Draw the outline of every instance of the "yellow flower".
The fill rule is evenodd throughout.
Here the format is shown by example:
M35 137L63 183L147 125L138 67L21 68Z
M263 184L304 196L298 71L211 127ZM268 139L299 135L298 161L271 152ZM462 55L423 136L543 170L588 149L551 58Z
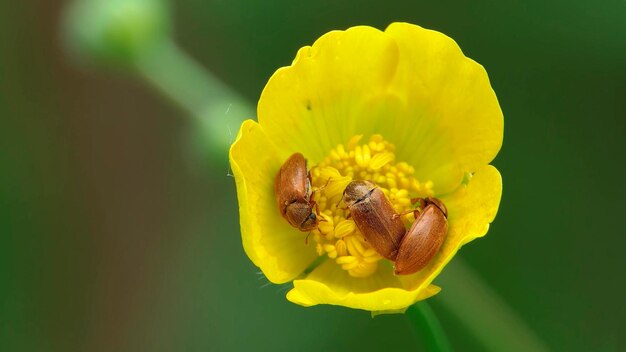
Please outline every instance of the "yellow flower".
M365 25L325 34L312 45L301 48L291 66L278 69L265 86L258 105L258 122L246 120L229 152L237 187L243 247L250 258L274 284L294 281L286 299L301 305L333 304L372 311L401 311L412 304L436 294L441 289L431 283L461 246L485 234L497 211L502 190L500 173L490 164L501 147L503 135L502 113L483 66L464 56L454 41L441 33L405 23L393 23L383 32ZM353 179L370 179L382 189L397 211L412 209L411 197L436 196L448 207L449 228L441 249L424 269L412 275L394 276L392 263L380 256L362 237L341 201L342 190ZM305 243L306 234L290 226L277 209L274 192L274 178L282 163L296 151L307 157L314 188L324 187L315 196L324 220ZM408 228L414 217L407 215L403 217Z

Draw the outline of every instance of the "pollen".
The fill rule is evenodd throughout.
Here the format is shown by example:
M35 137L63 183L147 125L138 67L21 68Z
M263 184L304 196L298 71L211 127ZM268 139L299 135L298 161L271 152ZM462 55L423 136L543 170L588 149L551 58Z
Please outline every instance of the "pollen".
M372 135L367 142L362 143L362 134L351 138L346 145L340 144L330 151L325 159L310 169L313 187L316 191L314 196L318 206L321 220L317 229L313 230L312 235L318 255L327 257L354 277L368 277L376 272L381 261L387 261L368 244L349 215L349 211L342 200L343 191L352 180L369 180L374 182L385 194L397 212L401 213L414 208L411 199L433 195L433 185L432 181L420 182L414 177L415 169L404 161L397 162L395 154L395 146L387 141L380 135ZM402 217L407 227L415 220L410 212Z

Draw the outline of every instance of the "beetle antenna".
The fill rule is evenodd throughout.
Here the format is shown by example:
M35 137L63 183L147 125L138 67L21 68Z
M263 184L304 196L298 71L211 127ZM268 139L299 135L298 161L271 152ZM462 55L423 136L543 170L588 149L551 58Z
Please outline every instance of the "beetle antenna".
M321 214L319 210L319 206L317 202L315 202L314 205L315 209L315 213L320 219L317 221L327 221Z
M318 188L318 191L322 191L324 189L328 186L332 179L332 177L329 177L327 180L327 182L322 187Z
M342 194L340 199L337 204L336 207L339 208L339 205L343 200L344 196L344 194ZM345 208L341 208L339 209L346 210L347 210L347 208L343 209Z

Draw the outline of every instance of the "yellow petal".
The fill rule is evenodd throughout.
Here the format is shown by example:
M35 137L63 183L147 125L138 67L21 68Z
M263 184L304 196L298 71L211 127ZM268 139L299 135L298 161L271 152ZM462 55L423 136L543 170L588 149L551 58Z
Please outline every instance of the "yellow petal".
M345 143L356 134L362 133L371 134L375 129L374 123L370 122L371 115L367 113L367 102L386 91L388 85L394 76L398 55L397 46L393 39L376 29L364 26L350 28L345 31L332 31L322 36L310 47L304 47L298 53L292 65L278 69L270 79L263 91L258 106L259 122L269 138L278 148L284 158L297 150L315 162L322 160L332 148L341 143Z
M453 239L457 240L460 246L476 238L484 236L487 232L490 224L494 219L497 213L502 193L502 181L501 176L497 169L489 164L479 169L471 178L466 186L462 186L454 193L446 197L442 197L442 201L446 204L449 214L448 218L450 226L448 234L449 242Z
M405 23L393 23L384 32L395 39L399 47L400 53L396 74L389 90L402 98L403 104L388 105L398 117L394 124L390 123L386 128L393 129L384 135L398 146L398 159L406 161L415 168L417 179L434 181L436 194L446 193L458 186L465 172L472 172L482 165L488 164L495 156L501 147L503 135L503 117L495 94L491 87L487 74L483 67L465 56L454 40L441 33Z
M393 276L393 269L389 262L380 262L377 274L364 278L354 278L330 261L323 263L304 279L294 281L294 288L286 295L290 301L305 306L320 304L332 304L373 311L399 311L416 302L436 294L440 289L431 283L460 248L464 244L485 234L497 211L500 200L502 187L500 173L493 167L488 165L478 169L467 185L463 185L454 193L442 199L448 208L449 229L441 249L426 268L415 274L406 276Z
M448 220L449 228L441 248L439 252L424 269L413 275L415 279L420 281L422 286L430 284L463 245L476 238L484 236L487 232L490 224L496 216L502 193L502 182L500 174L496 168L490 165L485 165L477 170L467 185L462 185L454 193L441 198L448 210Z
M274 178L283 162L275 148L270 142L260 126L252 120L246 120L242 125L236 140L230 150L230 160L236 183L238 197L242 240L245 252L255 265L259 267L269 280L275 283L283 283L291 280L303 272L317 257L314 244L305 245L306 234L290 226L281 216L276 204L274 192Z
M417 301L425 299L437 293L440 289L433 285L423 289L416 290L411 288L410 283L393 275L391 265L380 265L378 274L364 278L351 277L346 271L331 261L326 261L314 270L305 280L294 280L294 288L287 295L287 299L292 302L304 306L310 306L320 304L342 305L347 307L372 311L399 311Z

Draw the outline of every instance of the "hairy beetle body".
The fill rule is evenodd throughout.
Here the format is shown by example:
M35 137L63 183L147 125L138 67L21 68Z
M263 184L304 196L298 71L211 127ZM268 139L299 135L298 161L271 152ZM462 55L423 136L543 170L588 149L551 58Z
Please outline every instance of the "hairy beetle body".
M395 275L405 275L412 274L424 268L432 259L439 250L442 244L448 228L447 215L447 210L444 204L439 199L433 198L427 198L423 200L424 206L411 227L406 233L400 245L395 263Z
M373 183L369 181L353 181L344 189L343 199L349 210L350 214L358 228L368 243L381 255L390 260L395 260L403 237L406 231L403 223L382 191Z
M318 226L319 220L313 210L315 202L312 198L311 182L304 156L298 152L289 157L281 167L275 179L275 193L277 204L282 216L294 227L304 232L310 231Z

